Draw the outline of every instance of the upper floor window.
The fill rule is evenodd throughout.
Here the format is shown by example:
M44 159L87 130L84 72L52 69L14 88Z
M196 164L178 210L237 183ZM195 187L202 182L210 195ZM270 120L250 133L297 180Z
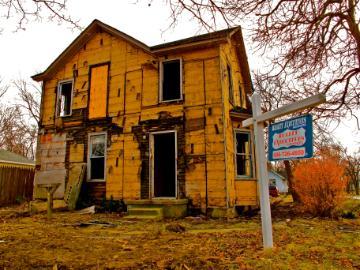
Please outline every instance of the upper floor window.
M235 132L236 158L236 174L238 178L244 177L251 178L253 175L253 159L252 155L251 138L251 133L246 131L237 131Z
M227 65L227 72L228 78L229 94L229 101L232 103L234 103L234 95L233 86L232 73L230 65Z
M68 81L63 81L59 82L58 86L57 95L57 116L64 117L62 116L67 116L71 115L72 111L72 100L73 84L73 80L66 80Z
M181 59L176 59L174 60L166 60L161 63L160 74L161 81L160 92L160 101L169 101L182 100L182 64Z

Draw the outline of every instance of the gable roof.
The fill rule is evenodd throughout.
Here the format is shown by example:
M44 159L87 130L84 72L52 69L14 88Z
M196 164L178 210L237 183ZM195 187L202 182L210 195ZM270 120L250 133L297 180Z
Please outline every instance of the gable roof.
M237 53L240 60L242 74L246 85L248 85L250 90L251 82L250 75L243 37L242 39L241 27L238 26L218 31L183 39L162 44L157 45L150 47L144 43L96 19L95 19L50 65L44 72L31 76L36 81L42 81L49 77L67 60L75 54L81 48L100 30L108 33L112 35L123 39L147 53L156 56L179 49L199 47L203 48L207 46L213 46L219 43L228 41L228 38L235 38L238 48Z
M173 47L182 46L187 45L193 43L197 43L211 40L213 42L217 40L223 40L228 37L228 36L231 32L240 30L240 26L236 26L236 27L229 28L217 31L191 37L178 40L161 44L160 44L150 47L151 51L158 52L164 49L169 49Z
M0 162L8 163L21 164L25 164L34 165L34 161L29 159L25 157L14 153L3 149L0 149Z

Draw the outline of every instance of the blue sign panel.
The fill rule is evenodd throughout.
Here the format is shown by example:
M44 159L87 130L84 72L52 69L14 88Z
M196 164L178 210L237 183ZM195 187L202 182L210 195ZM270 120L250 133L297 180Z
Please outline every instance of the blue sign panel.
M270 161L287 160L294 159L311 158L313 155L313 138L312 115L304 115L299 117L298 117L275 123L269 126L269 135L268 158Z

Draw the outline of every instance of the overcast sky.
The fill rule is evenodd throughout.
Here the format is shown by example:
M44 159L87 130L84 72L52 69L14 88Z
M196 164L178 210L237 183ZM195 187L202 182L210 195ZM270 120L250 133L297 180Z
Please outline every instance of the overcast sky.
M150 6L148 6L149 1L143 0L138 4L134 4L135 0L104 0L100 1L78 0L73 0L68 2L68 8L71 15L80 20L80 24L85 27L95 19L98 19L120 30L149 45L153 45L186 37L192 36L199 33L199 28L196 23L184 15L176 28L165 31L170 24L168 8L162 6L160 0L156 1ZM32 75L44 71L47 67L76 37L81 32L70 28L67 24L58 25L55 23L49 23L45 21L42 23L37 22L27 25L26 31L13 32L15 28L13 21L8 21L1 26L5 29L0 36L0 77L7 82L20 77L27 79ZM358 147L360 142L360 134L357 130L354 121L344 121L334 132L335 136L346 146L350 148ZM255 59L251 54L249 40L245 38L248 56L250 64L250 68L258 67L259 59ZM7 98L13 95L10 92ZM243 29L245 36L247 31ZM223 29L225 25L220 26Z

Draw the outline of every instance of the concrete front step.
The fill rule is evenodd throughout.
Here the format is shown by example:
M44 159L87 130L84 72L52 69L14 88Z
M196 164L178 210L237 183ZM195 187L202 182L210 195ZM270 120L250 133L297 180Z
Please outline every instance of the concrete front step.
M161 209L162 213L161 218L181 218L186 216L187 212L187 208L188 200L186 199L149 199L147 200L125 200L125 204L127 205L128 212L130 215L133 210L138 209ZM151 211L147 210L145 211Z
M148 218L152 219L155 218L162 219L164 215L163 214L163 209L158 207L157 208L153 207L129 207L128 210L128 218L137 218L141 217L144 218Z

